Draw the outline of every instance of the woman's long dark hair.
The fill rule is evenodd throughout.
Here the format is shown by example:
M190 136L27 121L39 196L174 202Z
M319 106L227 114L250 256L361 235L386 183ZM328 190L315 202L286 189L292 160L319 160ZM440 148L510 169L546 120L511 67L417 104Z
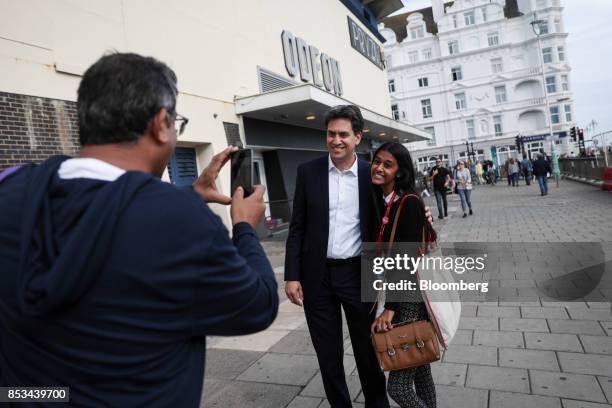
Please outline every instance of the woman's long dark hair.
M415 172L410 154L405 146L397 142L384 142L376 151L373 157L375 157L381 151L387 151L395 158L398 164L399 168L398 172L394 181L394 190L399 193L409 193L416 194L415 179ZM374 186L377 190L381 190L380 186Z

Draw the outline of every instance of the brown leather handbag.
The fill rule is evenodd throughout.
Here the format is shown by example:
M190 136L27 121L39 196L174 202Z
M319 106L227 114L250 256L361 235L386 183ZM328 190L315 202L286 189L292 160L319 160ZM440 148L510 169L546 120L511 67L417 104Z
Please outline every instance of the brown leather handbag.
M439 341L432 323L426 320L415 320L395 324L390 331L378 333L372 330L372 342L381 368L385 371L392 371L416 367L440 360L440 352ZM415 195L406 194L402 198L394 220L389 242L389 250L393 244L395 236L400 212L407 197ZM426 252L430 237L425 236L433 233L433 239L437 238L433 230L426 234L424 228L423 233L423 252Z
M396 324L390 331L378 333L372 332L372 342L381 368L385 371L392 371L416 367L436 361L440 359L440 350L438 340L435 333L433 325L430 321L421 320Z

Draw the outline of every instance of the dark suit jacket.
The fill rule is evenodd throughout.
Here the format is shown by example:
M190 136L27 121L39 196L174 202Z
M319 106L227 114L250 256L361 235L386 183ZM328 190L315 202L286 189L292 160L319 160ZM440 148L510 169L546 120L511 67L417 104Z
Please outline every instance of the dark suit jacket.
M328 155L303 164L298 167L292 217L286 247L285 270L285 281L301 281L306 303L310 298L315 298L321 283L326 266L327 251L329 228L329 184ZM378 222L377 217L377 212L372 189L370 170L370 163L358 159L359 204L361 225L361 237L363 242L375 240L375 229Z

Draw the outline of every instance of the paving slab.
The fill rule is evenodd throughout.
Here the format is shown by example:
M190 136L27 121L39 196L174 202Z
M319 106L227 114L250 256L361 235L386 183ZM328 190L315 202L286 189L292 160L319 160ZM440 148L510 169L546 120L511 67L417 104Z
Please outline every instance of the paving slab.
M209 349L206 354L205 375L205 379L234 379L243 372L263 355L263 352L259 352L236 350L214 349Z
M558 352L558 356L561 367L561 369L565 372L600 375L610 377L612 377L612 356L596 354L568 353L570 352Z
M474 408L487 408L488 402L488 392L487 390L467 388L442 385L436 385L437 404L437 408L461 408L465 407Z
M321 404L322 400L321 398L317 398L305 397L297 395L286 408L317 408Z
M575 308L571 309L567 309L572 319L587 320L610 321L612 320L612 313L610 309L596 308Z
M597 378L600 384L609 403L612 403L612 377L610 377L598 376Z
M460 330L461 329L489 330L499 330L499 325L498 318L469 317L461 317L459 325Z
M529 350L505 348L499 348L499 366L531 369L537 369L553 371L558 371L560 370L556 355L553 351L535 350Z
M584 347L584 351L587 353L598 354L605 354L612 355L612 337L606 336L581 335L579 336Z
M547 319L509 318L500 318L500 330L505 331L532 332L549 332L548 326L546 320Z
M600 322L589 320L581 320L559 319L547 319L550 330L553 333L582 334L601 335L606 334L599 323Z
M305 388L301 391L300 395L308 397L320 397L325 398L325 391L323 385L322 378L320 373L316 374ZM357 372L353 375L347 375L346 380L350 395L351 399L355 399L359 394L361 390L361 385Z
M458 330L453 338L451 345L470 345L472 344L473 330Z
M560 319L569 318L566 309L562 307L533 307L525 306L521 308L521 316L525 318L553 318Z
M267 351L282 338L291 332L287 330L273 330L269 329L255 334L243 336L226 337L215 343L212 348L226 349L252 351Z
M489 408L562 408L560 398L549 397L510 392L498 391L491 391Z
M509 391L523 393L529 393L529 380L527 370L515 368L482 366L470 364L468 368L466 383L467 387L487 389L493 389L503 391Z
M610 404L604 404L582 401L572 400L566 399L562 399L562 403L564 408L610 408Z
M519 307L503 306L478 306L477 317L520 317L520 311Z
M602 327L608 336L612 336L612 321L602 321L600 322Z
M279 312L276 318L270 327L270 329L277 330L295 330L306 321L303 312L297 311L299 312Z
M309 332L297 330L294 330L285 336L272 346L269 349L269 351L275 353L296 354L317 355L312 344Z
M525 333L526 348L531 349L563 351L580 352L584 351L577 335L571 334L545 333Z
M454 386L464 386L467 372L467 364L446 363L440 362L431 363L432 376L435 384L449 385Z
M493 347L477 346L471 346L451 345L444 355L443 362L456 363L466 363L488 365L497 366L497 348Z
M267 353L240 375L237 379L241 381L250 381L255 382L304 386L312 379L318 370L318 363L315 356L279 354Z
M536 370L529 370L532 394L545 395L580 400L596 402L606 402L605 397L595 376L588 375L552 372Z
M511 348L524 348L524 341L522 332L502 331L493 331L475 330L474 332L473 345L478 346L510 347Z
M220 380L205 380L201 407L206 408L225 408L229 407L252 408L273 408L284 407L290 403L300 390L300 387L274 384L251 383L247 382Z

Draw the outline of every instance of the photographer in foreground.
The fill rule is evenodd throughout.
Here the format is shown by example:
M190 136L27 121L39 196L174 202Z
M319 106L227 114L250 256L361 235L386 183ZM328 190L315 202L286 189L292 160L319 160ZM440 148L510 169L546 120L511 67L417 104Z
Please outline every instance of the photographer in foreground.
M77 158L55 156L38 165L22 166L0 182L0 365L0 386L61 386L70 388L70 403L75 406L160 406L199 407L203 382L206 335L237 335L257 332L271 325L279 308L275 276L253 229L264 213L263 186L245 199L240 188L231 199L218 193L214 181L234 148L218 153L190 190L182 190L160 180L187 120L176 113L177 86L175 72L157 60L133 54L114 54L103 57L86 71L79 87L77 104L81 149ZM205 203L232 204L233 242L222 222Z

